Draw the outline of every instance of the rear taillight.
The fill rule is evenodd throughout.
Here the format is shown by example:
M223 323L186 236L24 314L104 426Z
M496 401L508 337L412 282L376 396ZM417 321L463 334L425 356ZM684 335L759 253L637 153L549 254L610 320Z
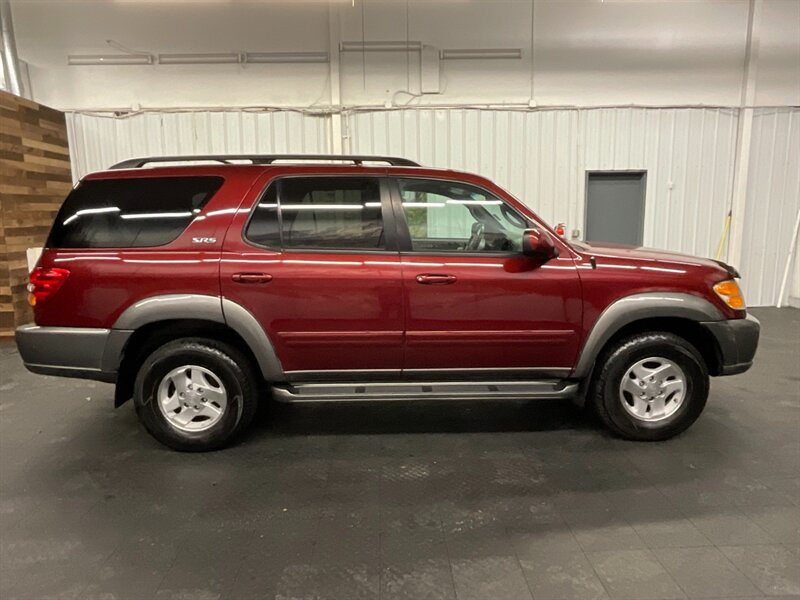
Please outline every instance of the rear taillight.
M36 267L30 274L28 288L30 305L33 306L46 300L60 289L70 275L70 270L59 268L50 268Z

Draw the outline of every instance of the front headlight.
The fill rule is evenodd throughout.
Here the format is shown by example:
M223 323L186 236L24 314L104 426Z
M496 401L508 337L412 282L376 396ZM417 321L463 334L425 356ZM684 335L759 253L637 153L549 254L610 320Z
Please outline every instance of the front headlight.
M746 307L744 299L737 282L731 279L720 282L713 286L714 291L726 305L735 310L745 310Z

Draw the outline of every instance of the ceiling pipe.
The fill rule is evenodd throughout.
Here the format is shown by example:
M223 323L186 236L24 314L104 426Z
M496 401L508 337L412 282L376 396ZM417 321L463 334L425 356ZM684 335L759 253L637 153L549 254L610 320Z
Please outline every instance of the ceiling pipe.
M0 0L0 25L2 33L2 51L3 65L5 69L6 84L10 92L18 96L22 96L22 80L14 32L10 0Z
M518 48L510 48L506 49L445 49L441 50L439 55L441 60L483 59L521 59L522 55L522 50Z
M418 52L422 50L423 46L422 42L418 41L341 41L339 47L340 52Z

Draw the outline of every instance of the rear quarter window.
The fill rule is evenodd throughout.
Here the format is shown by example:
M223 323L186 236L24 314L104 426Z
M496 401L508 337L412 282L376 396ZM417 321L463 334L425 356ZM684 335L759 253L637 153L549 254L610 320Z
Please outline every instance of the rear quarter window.
M223 184L222 177L199 176L195 177L165 177L89 180L81 182L68 196L56 217L47 244L50 248L72 248L151 247L165 245L175 240L187 227Z

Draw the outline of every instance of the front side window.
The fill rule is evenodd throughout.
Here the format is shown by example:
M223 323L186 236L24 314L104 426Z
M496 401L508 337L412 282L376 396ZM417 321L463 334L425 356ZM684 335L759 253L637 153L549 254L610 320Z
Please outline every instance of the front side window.
M290 177L272 183L259 201L245 234L248 240L262 246L290 249L350 250L381 250L387 248L381 206L379 181L373 178L345 177Z
M519 252L522 248L523 231L531 226L522 216L500 199L483 189L463 183L440 180L412 179L398 179L402 205L411 240L411 249L416 252Z
M225 181L221 177L191 176L187 177L157 177L89 180L81 182L69 195L58 213L47 243L48 247L63 248L132 248L161 246L173 241L182 233Z

